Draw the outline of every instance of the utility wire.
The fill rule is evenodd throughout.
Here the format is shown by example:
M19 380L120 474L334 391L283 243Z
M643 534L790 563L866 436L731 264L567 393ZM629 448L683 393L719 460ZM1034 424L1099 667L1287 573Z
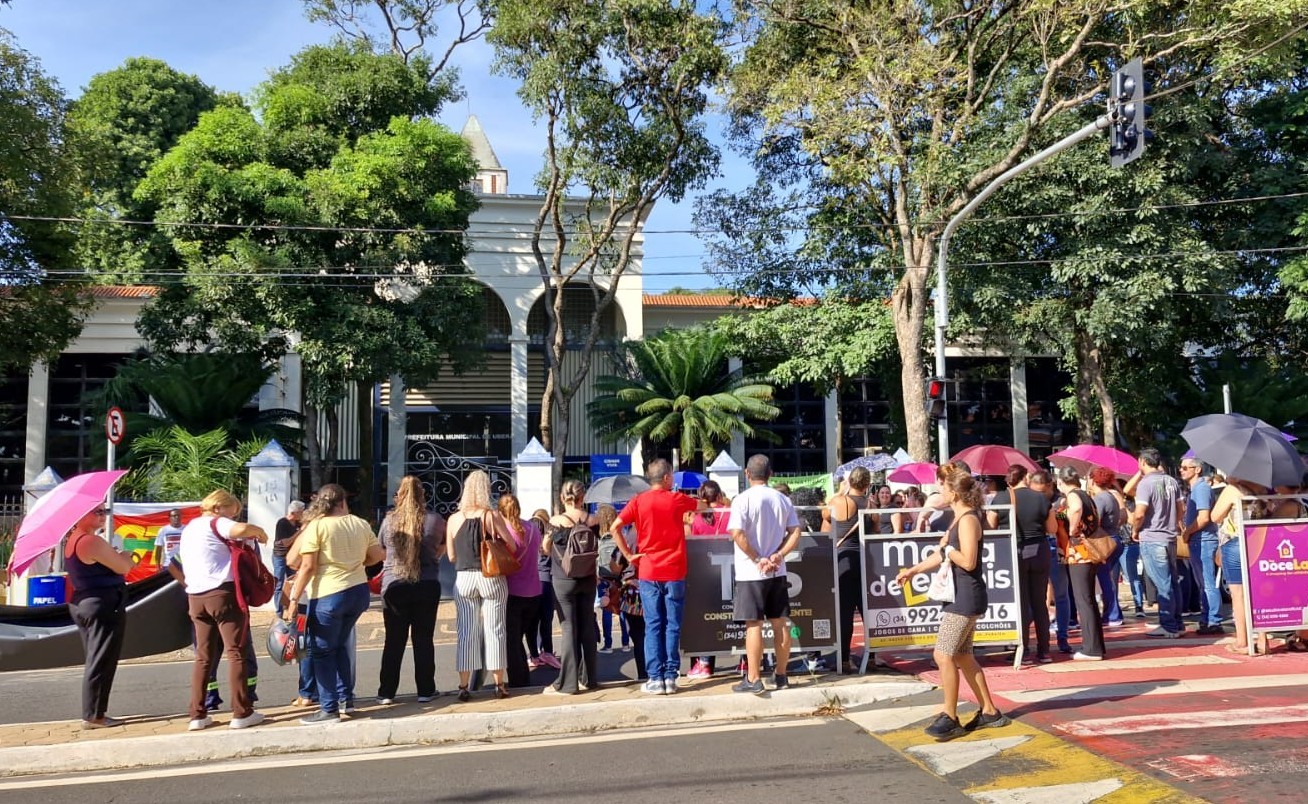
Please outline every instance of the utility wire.
M238 224L211 222L180 222L60 216L0 215L8 220L19 221L134 227L186 228L222 230L379 234L405 234L416 236L478 235L473 229L438 229L371 227L336 227L284 224ZM1308 191L1213 200L1061 212L972 218L965 224L1002 223L1032 220L1086 217L1246 204L1308 197ZM897 229L899 224L872 222L845 225L821 224L787 227L768 227L767 231L860 230ZM643 229L642 234L684 234L698 236L724 234L723 230L699 228L669 229ZM476 227L497 226L522 231L523 223L510 221L477 221Z

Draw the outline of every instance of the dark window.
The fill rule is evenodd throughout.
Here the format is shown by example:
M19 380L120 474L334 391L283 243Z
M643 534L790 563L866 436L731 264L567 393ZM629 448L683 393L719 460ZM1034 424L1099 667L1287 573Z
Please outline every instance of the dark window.
M888 396L892 392L879 377L852 379L845 383L840 396L840 406L842 422L841 464L876 451L894 451L887 446L893 426L892 408ZM897 385L892 391L898 393Z
M750 437L745 440L746 457L760 453L769 456L775 474L808 474L829 471L825 447L825 400L815 394L807 383L776 388L774 402L782 411L775 421L756 424L776 434L781 440L777 443Z
M28 383L26 374L15 374L0 378L0 499L20 496L24 482Z
M104 468L105 439L103 425L105 408L90 398L116 373L116 366L127 356L96 354L63 354L51 368L50 377L48 420L46 439L46 463L65 478L87 471Z

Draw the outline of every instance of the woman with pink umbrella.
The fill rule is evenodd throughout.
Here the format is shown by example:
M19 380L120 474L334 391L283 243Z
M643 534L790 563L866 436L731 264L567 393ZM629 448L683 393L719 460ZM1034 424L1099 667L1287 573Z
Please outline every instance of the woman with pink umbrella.
M126 621L126 574L135 566L131 554L115 549L95 532L103 527L106 508L97 507L84 515L73 525L64 549L65 564L73 595L68 607L81 635L86 657L82 688L82 727L86 729L105 728L120 725L121 721L106 716L108 701L122 650Z

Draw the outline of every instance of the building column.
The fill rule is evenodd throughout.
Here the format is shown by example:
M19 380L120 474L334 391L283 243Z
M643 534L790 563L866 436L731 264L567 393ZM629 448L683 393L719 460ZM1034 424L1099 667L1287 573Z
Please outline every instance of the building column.
M389 497L393 497L399 488L400 482L406 472L407 430L406 388L404 379L398 375L392 375L389 379L388 422L387 486Z
M513 336L509 338L511 358L510 387L511 415L511 454L517 456L528 446L529 420L528 391L528 339L524 336Z
M1030 445L1026 369L1025 357L1010 357L1010 378L1013 442L1014 448L1023 453L1029 455Z
M39 362L33 365L28 378L28 393L26 419L25 457L24 478L26 483L32 483L47 465L46 442L49 414L49 397L50 377L48 363Z
M742 463L747 459L745 452L745 441L744 434L739 432L733 432L731 440L728 449L731 456L736 460ZM743 367L743 363L741 359L737 357L728 357L728 371L732 374L736 374L742 371Z
M824 427L826 466L830 469L834 469L844 463L841 451L841 433L839 409L839 392L833 388L824 399Z

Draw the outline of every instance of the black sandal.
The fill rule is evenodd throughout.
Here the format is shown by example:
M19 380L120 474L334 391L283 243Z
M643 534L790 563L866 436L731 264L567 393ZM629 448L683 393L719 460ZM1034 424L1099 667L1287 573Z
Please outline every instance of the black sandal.
M459 686L458 689L457 698L459 702L467 702L470 698L470 692L466 686Z
M495 690L495 697L498 699L505 699L509 697L509 693L505 685L501 684L497 684Z

